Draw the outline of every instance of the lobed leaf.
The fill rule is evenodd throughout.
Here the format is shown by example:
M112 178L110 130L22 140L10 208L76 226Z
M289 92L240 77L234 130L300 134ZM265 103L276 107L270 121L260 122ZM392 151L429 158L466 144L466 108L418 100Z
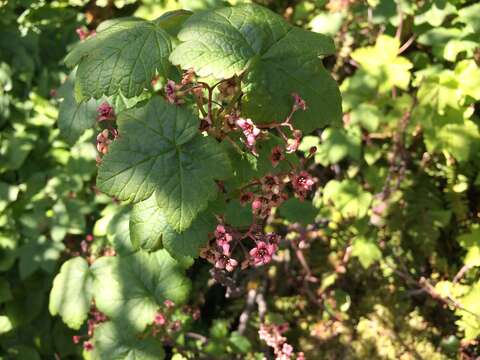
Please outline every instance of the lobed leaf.
M62 266L59 274L55 277L52 290L50 294L49 310L52 315L60 315L65 323L70 327L78 330L87 318L90 309L92 297L92 279L88 264L84 258L76 257L66 261Z
M93 341L94 349L92 359L129 360L163 360L165 356L162 344L158 340L151 337L145 337L138 339L132 334L125 330L122 325L111 321L100 324L95 330Z
M132 211L130 219L130 236L134 247L143 249L149 251L155 251L163 246L170 254L174 258L181 260L185 257L198 257L200 247L204 245L208 240L208 233L213 231L215 223L215 218L212 213L205 211L198 216L187 230L181 233L174 230L169 224L163 212L163 209L158 205L155 194L146 200L138 203L134 205Z
M191 287L189 279L185 276L184 269L170 256L166 250L160 250L153 253L149 253L141 251L127 256L105 257L98 259L92 266L92 271L94 275L94 290L96 305L98 309L114 320L124 323L139 331L143 331L148 324L152 323L156 312L163 302L168 299L178 304L185 302Z
M220 80L241 75L244 88L244 115L264 123L283 120L289 113L292 103L292 93L297 92L308 102L309 108L306 112L298 112L294 118L298 126L307 132L324 125L341 121L340 95L336 83L325 70L319 57L334 53L334 46L332 40L326 36L291 26L280 16L263 7L251 4L237 6L194 14L184 25L178 36L182 43L174 49L170 57L172 63L186 69L193 68L198 75L206 77L211 76Z
M186 109L167 104L162 98L154 97L143 107L124 111L118 118L120 138L113 143L109 152L104 158L99 170L97 181L98 187L106 193L122 200L137 202L147 199L154 193L159 206L163 209L168 222L176 231L181 232L188 228L199 212L205 209L209 200L213 199L217 191L213 179L224 179L230 175L230 166L228 158L216 141L197 132L198 118Z
M65 63L71 67L78 65L76 84L80 99L99 98L103 95L111 96L121 93L128 98L140 95L144 89L151 87L150 81L158 74L163 77L168 77L172 69L168 59L173 46L172 42L171 27L176 26L178 21L184 21L188 12L178 10L154 21L145 21L132 18L112 21L100 28L97 34L78 44L65 58Z

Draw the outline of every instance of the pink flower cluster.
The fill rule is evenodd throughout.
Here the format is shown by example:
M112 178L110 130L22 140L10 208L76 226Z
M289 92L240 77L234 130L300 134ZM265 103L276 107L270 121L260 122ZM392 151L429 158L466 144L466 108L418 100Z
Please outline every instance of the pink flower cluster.
M175 307L175 303L168 299L164 301L163 306L161 311L159 310L154 316L152 325L152 335L155 336L159 334L163 330L167 331L168 330L175 332L179 331L181 328L181 322L178 320L172 320L173 311Z
M238 264L237 260L231 257L231 246L233 239L232 233L228 231L224 225L218 224L214 232L215 240L215 244L211 246L201 249L200 256L206 259L210 262L214 264L216 268L220 269L224 269L231 272L236 268Z
M153 336L156 336L161 333L167 335L171 332L177 332L182 329L182 324L180 320L174 320L174 312L179 311L184 315L190 315L194 320L198 320L200 317L200 313L199 309L194 309L188 306L185 306L181 309L175 309L175 303L168 299L164 301L163 305L155 314L152 321L152 326L151 331Z
M231 256L234 248L238 243L243 250L246 257L242 264L241 268L244 269L250 265L255 266L265 265L271 262L273 256L277 250L280 239L279 235L274 233L264 234L260 232L256 233L251 229L245 234L237 234L234 239L233 231L228 231L224 224L218 224L214 233L215 241L200 250L200 256L213 264L215 268L232 272L237 268L239 262ZM254 241L255 246L247 252L245 248L245 241Z
M282 334L288 330L288 324L285 323L280 325L270 324L261 324L258 334L260 339L264 341L268 346L273 348L275 357L275 360L290 360L296 354L296 360L305 359L304 354L301 352L295 354L291 345L287 343L287 339Z
M88 351L93 350L94 346L91 340L94 334L95 329L99 324L104 322L108 320L108 318L94 307L90 311L90 317L87 322L87 335L74 335L72 338L73 344L79 344L83 337L87 339L83 341L83 346L84 350Z

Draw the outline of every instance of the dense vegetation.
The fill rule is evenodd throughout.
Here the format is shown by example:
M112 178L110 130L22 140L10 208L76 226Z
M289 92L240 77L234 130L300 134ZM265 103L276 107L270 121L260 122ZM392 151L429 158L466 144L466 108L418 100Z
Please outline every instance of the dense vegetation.
M480 3L467 0L330 0L292 1L150 0L0 0L0 359L336 359L476 359L480 354Z

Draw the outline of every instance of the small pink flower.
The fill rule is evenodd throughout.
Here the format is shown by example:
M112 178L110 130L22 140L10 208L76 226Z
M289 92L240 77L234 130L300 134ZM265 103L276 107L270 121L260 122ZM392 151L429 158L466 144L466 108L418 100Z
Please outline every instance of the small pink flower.
M258 216L262 218L266 218L270 213L271 209L270 202L268 198L263 196L259 196L261 197L256 197L252 203L252 213L256 216Z
M81 338L82 337L78 335L74 335L73 337L72 335L72 340L74 344L78 344L80 342Z
M282 149L279 145L276 145L272 150L270 156L270 160L274 168L282 161L286 158Z
M256 243L256 247L250 250L249 254L252 258L253 263L257 266L264 265L268 264L272 259L272 257L275 252L277 248L275 244L268 244L262 241Z
M198 308L193 311L192 316L193 320L199 320L201 316L200 308L199 310Z
M190 83L192 83L195 77L195 73L193 69L187 69L183 74L181 82L182 85L187 85Z
M108 129L104 129L101 133L97 135L97 149L99 153L106 154L108 151L108 147L112 142L112 140L110 140L109 135Z
M100 153L105 154L108 152L108 148L112 141L109 137L109 130L105 129L97 135L97 149Z
M305 100L302 99L299 94L295 93L292 94L292 95L294 99L294 110L296 110L300 109L304 111L308 108L307 107Z
M287 142L286 153L293 153L297 151L300 145L301 139L302 138L295 138L293 139L288 139Z
M80 27L76 29L76 32L79 37L80 41L82 41L88 38L89 37L95 36L96 34L95 30L90 31L87 29L83 27Z
M283 354L288 355L286 356L291 356L293 352L293 348L290 344L286 343L284 343L282 349Z
M215 263L216 259L216 255L214 251L209 247L207 246L208 247L201 248L199 254L201 258L203 258L209 262L213 264Z
M168 80L166 85L165 87L165 91L167 100L170 104L174 104L177 103L176 88L176 83L172 80Z
M281 189L281 184L280 180L278 176L270 175L265 175L261 180L262 186L262 190L267 193L279 194Z
M232 272L236 267L238 264L237 260L236 260L225 255L221 255L219 254L215 263L215 267L219 269L224 269L228 271L228 272Z
M83 343L83 347L85 351L89 351L93 350L94 346L93 345L90 341L84 341Z
M306 359L304 353L302 352L298 352L297 355L296 360L304 360Z
M97 121L101 122L102 121L114 120L115 118L115 113L113 107L106 102L104 102L98 106L97 111L98 115L97 117Z
M253 200L252 205L252 210L255 214L256 213L262 208L262 202L261 198L257 197Z
M169 309L173 308L175 305L175 303L171 300L168 299L164 301L164 305Z
M269 233L265 235L265 239L268 243L278 245L280 241L280 236L278 234L274 233Z
M176 332L180 330L181 328L181 322L179 320L175 320L170 326L170 330L174 332Z
M219 224L219 226L218 224L214 233L216 240L217 245L222 249L223 253L223 254L228 256L230 253L230 244L229 244L233 239L233 237L228 233L223 225Z
M159 326L163 326L166 322L166 320L165 316L161 313L156 313L154 317L154 324Z
M252 202L254 197L254 196L253 192L245 192L247 193L242 193L239 198L240 204L243 206L248 203Z
M260 133L260 129L257 128L251 119L248 119L240 118L236 121L236 125L241 129L242 129L243 133L247 140L247 144L249 147L253 147L256 143L256 139Z
M315 182L311 175L307 172L305 171L301 171L298 175L294 175L292 181L292 185L296 195L301 199L304 200L307 194L312 188Z
M273 193L268 195L269 201L268 206L269 208L273 207L277 207L281 204L288 199L288 195L285 193L282 192L278 194Z

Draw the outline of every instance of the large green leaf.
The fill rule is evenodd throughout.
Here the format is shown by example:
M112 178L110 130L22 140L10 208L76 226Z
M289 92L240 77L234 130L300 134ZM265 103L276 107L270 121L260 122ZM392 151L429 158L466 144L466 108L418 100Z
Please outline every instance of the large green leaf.
M174 22L175 18L185 19L186 12L179 11L154 21L144 21L136 19L126 19L122 21L115 21L107 26L103 26L95 35L80 43L69 53L65 60L68 66L78 65L76 87L81 98L99 98L103 95L114 95L120 92L128 98L140 95L145 88L151 88L150 81L158 74L167 78L173 68L167 60L172 49L172 38L169 32L169 28Z
M153 321L155 313L165 300L169 299L177 303L183 303L187 298L191 285L189 279L185 276L183 268L170 256L166 250L160 250L153 253L148 253L141 251L127 256L105 257L98 259L92 266L92 271L95 277L94 286L95 301L98 309L114 320L123 322L140 331Z
M119 115L118 123L121 136L112 145L99 170L97 184L102 191L123 200L136 202L147 199L155 192L158 205L162 208L169 223L175 230L181 232L188 228L198 213L206 208L208 201L215 197L216 189L213 179L223 179L230 175L230 165L227 157L215 140L198 134L198 119L187 110L168 104L159 97L154 97L145 107L128 110Z
M116 360L159 360L163 359L165 355L161 342L156 339L149 337L143 337L140 339L127 331L119 324L110 321L100 325L95 330L93 341L94 349L92 359L96 359L101 360L105 359Z
M159 248L163 245L171 255L176 258L191 257L197 257L199 252L199 248L207 242L208 238L208 233L213 231L215 222L215 217L208 210L200 214L186 231L179 233L172 228L168 223L163 212L162 208L158 206L155 195L150 198L133 206L130 221L130 235L134 247L151 251Z
M263 7L251 4L234 7L214 10L193 15L184 25L178 36L182 43L171 53L170 60L184 69L192 68L201 76L212 76L219 79L224 79L246 73L242 79L244 87L244 114L260 122L281 121L287 116L291 108L293 91L299 94L308 102L309 110L295 114L296 124L307 132L320 126L338 121L341 117L340 95L336 83L325 70L319 57L333 53L335 49L332 40L326 36L291 26L280 16Z
M92 295L92 280L88 264L84 258L76 257L65 262L62 266L60 272L55 278L52 290L50 294L49 310L52 315L60 315L65 323L70 327L74 329L79 329L86 319L91 305Z

